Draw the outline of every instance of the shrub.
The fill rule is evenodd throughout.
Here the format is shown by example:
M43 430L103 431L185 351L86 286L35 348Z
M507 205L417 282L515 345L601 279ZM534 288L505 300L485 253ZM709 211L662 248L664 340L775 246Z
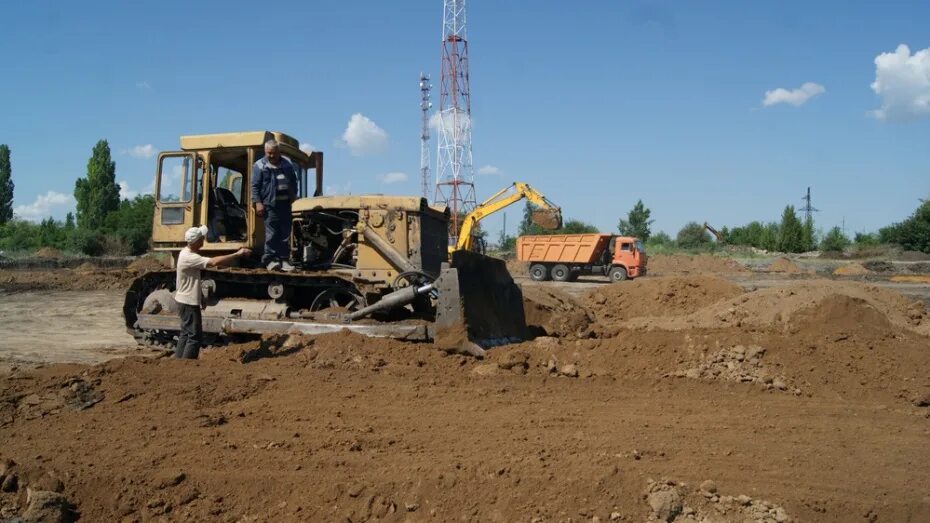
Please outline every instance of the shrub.
M705 246L711 243L710 235L706 231L703 225L696 222L689 222L679 231L676 238L676 242L679 247L690 249Z

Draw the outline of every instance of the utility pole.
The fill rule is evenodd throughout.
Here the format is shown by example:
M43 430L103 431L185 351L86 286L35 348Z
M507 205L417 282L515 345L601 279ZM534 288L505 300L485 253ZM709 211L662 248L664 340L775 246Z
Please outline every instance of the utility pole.
M806 195L801 199L805 202L805 206L799 209L805 213L805 220L809 222L812 220L812 213L820 210L813 207L811 201L811 191L809 186L806 193Z
M423 198L429 200L429 191L431 183L430 177L429 128L429 111L432 106L430 99L430 90L432 86L428 75L421 72L420 76L419 87L421 94L420 108L421 110L421 137L420 135L421 149L420 169L421 173L421 189Z
M440 86L438 154L434 203L444 204L448 207L451 215L449 238L450 244L455 244L465 215L477 206L475 193L472 148L468 46L466 34L466 0L444 0L441 51L441 75Z

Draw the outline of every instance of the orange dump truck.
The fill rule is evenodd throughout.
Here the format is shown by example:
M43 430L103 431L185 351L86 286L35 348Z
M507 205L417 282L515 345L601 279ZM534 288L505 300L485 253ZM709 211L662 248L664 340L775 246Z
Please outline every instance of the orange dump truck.
M532 279L538 281L552 280L559 281L573 281L581 274L600 274L608 276L613 281L621 281L646 274L647 257L642 244L637 238L604 234L569 234L565 235L531 235L519 237L517 241L517 259L529 263L529 274Z

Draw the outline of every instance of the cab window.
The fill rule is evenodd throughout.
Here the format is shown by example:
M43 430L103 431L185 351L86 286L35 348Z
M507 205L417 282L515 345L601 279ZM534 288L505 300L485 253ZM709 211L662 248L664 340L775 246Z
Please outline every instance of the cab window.
M632 244L630 243L622 243L621 246L621 251L626 251L628 252L632 250Z
M161 159L158 198L160 202L188 202L191 200L192 176L191 156L185 155L183 156L166 156Z

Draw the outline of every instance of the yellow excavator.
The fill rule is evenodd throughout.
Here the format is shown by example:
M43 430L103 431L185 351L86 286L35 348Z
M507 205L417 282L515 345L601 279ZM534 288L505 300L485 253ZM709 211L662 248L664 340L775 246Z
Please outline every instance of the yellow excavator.
M480 204L464 218L456 245L450 247L450 253L458 250L475 251L480 251L480 240L475 235L479 222L486 217L507 207L525 198L529 202L536 206L531 216L532 222L546 229L556 229L562 226L561 209L528 184L521 182L514 182L513 184L499 191Z

